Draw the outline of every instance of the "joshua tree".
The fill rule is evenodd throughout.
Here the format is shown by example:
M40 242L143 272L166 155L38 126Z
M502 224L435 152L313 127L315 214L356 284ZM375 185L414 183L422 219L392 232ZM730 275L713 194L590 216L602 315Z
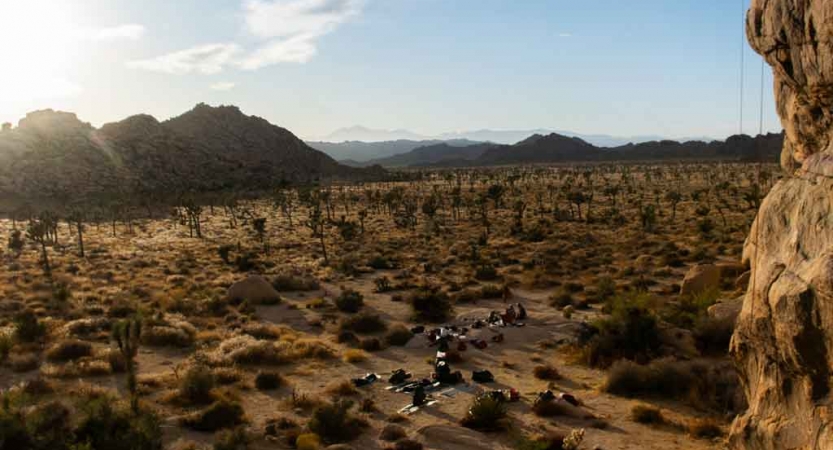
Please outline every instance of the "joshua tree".
M513 206L513 210L515 213L515 220L514 227L515 231L519 233L523 231L523 222L524 214L527 208L527 203L522 199L518 199Z
M84 215L83 210L79 209L74 209L70 214L67 219L70 224L75 226L78 236L79 256L83 259L85 256L85 250L83 237L84 229L85 229L84 222Z
M19 257L24 247L24 243L21 231L14 228L9 236L7 248L15 254L15 258Z
M359 222L360 222L361 231L362 235L365 234L365 222L368 215L368 210L366 209L360 209L358 213Z
M195 232L197 238L202 238L201 227L201 216L203 209L202 205L197 204L192 198L184 201L183 205L186 213L189 227L189 237L194 237Z
M648 204L640 209L640 217L642 225L643 230L649 232L653 230L655 226L656 222L656 210L654 204Z
M119 350L124 360L127 376L127 387L130 394L130 405L134 413L138 413L139 406L138 401L135 358L137 354L140 342L141 334L141 322L136 319L128 319L116 323L113 329L112 334L113 339L117 344Z
M255 218L252 222L252 226L256 234L258 239L263 246L266 253L268 253L268 246L266 242L266 218Z
M673 222L675 221L677 205L682 199L682 195L677 191L671 191L666 194L666 200L670 202L672 207L672 214L671 221Z
M505 193L505 187L499 184L493 184L488 188L487 193L487 197L492 200L495 204L495 209L500 209L502 204L502 199Z
M328 256L325 242L324 223L321 210L320 205L316 205L310 210L308 219L306 225L312 232L313 237L318 237L325 262L325 264L329 264Z
M287 219L289 224L289 228L293 228L292 216L294 209L294 205L293 196L291 195L291 191L283 190L277 190L274 197L275 204L282 212Z
M51 267L49 261L47 249L47 244L49 237L49 232L50 226L48 221L42 217L31 220L27 228L27 238L39 244L41 248L41 262L46 275L51 278Z

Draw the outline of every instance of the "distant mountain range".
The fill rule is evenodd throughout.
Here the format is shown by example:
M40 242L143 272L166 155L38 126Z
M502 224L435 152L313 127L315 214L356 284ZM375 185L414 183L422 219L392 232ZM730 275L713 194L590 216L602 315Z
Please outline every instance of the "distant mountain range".
M96 129L70 113L47 110L30 113L14 128L0 131L0 199L29 198L78 199L85 196L110 196L118 194L175 195L190 192L269 189L282 181L301 182L323 179L374 179L385 174L381 168L359 169L344 166L325 154L308 146L289 131L271 124L262 118L245 115L235 106L213 107L200 103L194 109L163 123L148 115L137 115Z
M308 140L308 144L331 155L336 159L350 159L362 162L394 155L422 146L433 145L444 142L454 146L469 145L465 142L489 142L499 144L514 144L533 135L548 135L554 133L570 137L577 137L587 142L600 147L615 147L629 144L665 140L660 136L640 136L622 137L600 134L584 134L561 130L534 129L522 130L492 130L486 129L470 131L450 132L432 136L424 135L407 130L387 130L373 129L360 126L339 129L321 139ZM680 141L689 141L696 140L710 142L713 138L701 137L681 138ZM420 144L407 149L402 149L413 143Z
M376 164L387 167L453 167L548 163L627 161L706 160L739 161L764 161L777 162L783 145L783 134L770 134L753 137L743 135L733 136L724 141L692 141L680 142L667 140L646 142L612 147L598 147L579 138L552 133L547 135L535 134L513 145L483 143L461 147L444 144L435 144L417 148L405 153L360 163L351 162L355 165Z

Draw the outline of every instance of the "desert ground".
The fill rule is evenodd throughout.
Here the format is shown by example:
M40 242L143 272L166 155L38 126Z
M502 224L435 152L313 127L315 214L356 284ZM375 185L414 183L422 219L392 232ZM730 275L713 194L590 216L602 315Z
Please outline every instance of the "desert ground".
M34 439L36 448L108 448L106 442L134 442L133 448L175 448L550 449L721 449L728 424L746 405L727 350L735 316L722 316L719 302L729 306L748 287L741 249L761 200L780 175L776 165L708 163L531 167L403 172L399 182L288 187L269 193L203 195L156 203L135 199L42 208L36 202L14 206L0 223L0 236L10 244L0 252L0 386L3 396L1 449ZM413 397L386 389L391 371L404 369L416 379L431 378L438 349L417 326L430 330L447 325L468 329L464 351L451 339L447 363L466 380L430 392L436 403L409 414L398 413ZM474 323L519 302L529 314L515 325L473 328ZM471 406L491 391L514 389L521 395L518 401L490 401L480 409ZM474 383L471 372L486 369L494 375L494 382ZM375 373L380 380L357 388L351 380ZM534 405L538 394L548 389L558 398ZM563 392L577 398L577 407L557 396ZM484 340L488 346L478 349L471 340ZM565 437L584 436L576 445Z

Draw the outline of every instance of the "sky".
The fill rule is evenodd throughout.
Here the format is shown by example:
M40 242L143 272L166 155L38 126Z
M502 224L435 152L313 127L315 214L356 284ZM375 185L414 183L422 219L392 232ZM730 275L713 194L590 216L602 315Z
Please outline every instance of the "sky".
M579 133L624 136L707 137L722 138L740 131L741 48L744 62L743 131L749 135L759 132L761 60L742 39L743 12L749 0L349 0L0 0L0 122L16 122L30 111L47 108L75 112L83 120L97 126L143 112L162 120L181 114L199 103L237 105L247 114L260 116L307 139L320 138L339 128L357 125L380 129L407 129L425 135L476 129L560 129ZM781 131L773 100L771 71L765 68L763 131Z

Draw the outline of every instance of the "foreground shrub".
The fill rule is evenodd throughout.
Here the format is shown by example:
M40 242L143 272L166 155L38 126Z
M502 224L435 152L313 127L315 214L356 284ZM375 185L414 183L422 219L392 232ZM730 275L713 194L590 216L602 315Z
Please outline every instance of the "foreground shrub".
M648 308L649 297L638 295L626 297L619 297L613 300L609 305L611 316L597 321L593 324L593 332L586 345L584 352L586 363L593 367L606 368L619 359L625 359L646 362L659 355L661 343L657 320Z
M162 433L159 420L156 415L148 411L140 410L136 414L128 408L117 406L114 400L109 397L103 396L86 402L81 406L82 418L74 433L76 442L82 445L75 448L82 448L85 443L89 448L99 450L155 450L162 449Z
M643 397L652 397L684 401L697 408L723 413L736 413L745 409L746 403L736 370L730 362L715 363L703 361L687 362L662 359L643 366L629 361L619 361L610 368L604 390L609 393L630 398Z
M424 288L410 295L409 302L413 310L414 320L422 322L433 323L440 323L447 320L452 310L451 302L447 294L443 293L437 288Z
M462 426L473 429L483 431L493 431L503 429L506 425L505 420L507 416L507 412L505 403L487 394L481 394L475 398L466 415L461 421Z
M258 372L255 378L255 387L259 390L272 390L280 388L284 384L285 380L283 378L279 373L275 372Z
M333 444L350 441L358 437L367 425L365 421L353 416L349 411L353 405L353 402L346 400L340 400L334 403L322 405L315 409L308 424L308 429L320 437L326 444Z
M362 294L351 289L344 289L335 301L336 306L340 311L350 313L356 313L363 307L364 303Z
M180 382L179 393L181 398L186 401L193 404L202 404L209 403L214 399L211 391L215 388L216 380L212 370L205 365L199 364L190 367Z

